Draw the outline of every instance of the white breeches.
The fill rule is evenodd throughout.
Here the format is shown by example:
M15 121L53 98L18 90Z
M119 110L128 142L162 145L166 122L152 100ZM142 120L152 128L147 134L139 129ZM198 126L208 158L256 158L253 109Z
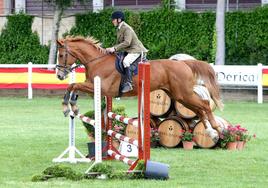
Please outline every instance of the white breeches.
M123 61L123 64L125 68L130 66L140 55L139 53L130 53L126 56L125 57Z

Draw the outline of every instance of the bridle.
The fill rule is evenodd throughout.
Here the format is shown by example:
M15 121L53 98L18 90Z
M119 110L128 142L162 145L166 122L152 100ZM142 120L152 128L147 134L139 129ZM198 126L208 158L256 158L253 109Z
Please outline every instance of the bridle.
M58 48L64 48L64 65L58 65L57 63L56 68L56 69L60 70L64 72L64 75L67 75L68 74L77 68L83 65L81 64L79 64L73 67L69 65L67 65L68 54L69 55L70 55L76 59L77 59L77 57L69 51L67 45L65 41L64 45L58 46ZM87 62L87 64L93 62L102 58L108 55L110 55L106 53L106 54L99 56L95 58L93 58Z

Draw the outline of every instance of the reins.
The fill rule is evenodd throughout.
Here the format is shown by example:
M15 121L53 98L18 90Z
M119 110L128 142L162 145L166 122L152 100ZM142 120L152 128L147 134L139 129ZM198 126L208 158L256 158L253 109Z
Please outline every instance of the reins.
M69 54L76 59L78 58L76 57L67 49L67 45L65 43L64 45L59 47L60 48L64 48L65 50L65 54L64 65L56 65L57 70L58 69L63 68L65 73L67 73L71 72L77 68L83 65L81 64L79 64L73 67L69 67L67 66L67 62L68 54ZM88 61L86 64L93 62L106 56L110 54L107 53L106 54L99 56Z

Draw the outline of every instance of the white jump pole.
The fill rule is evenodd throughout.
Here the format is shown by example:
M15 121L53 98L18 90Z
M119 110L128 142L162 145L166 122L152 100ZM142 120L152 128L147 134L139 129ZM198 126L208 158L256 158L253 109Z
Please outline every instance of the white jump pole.
M85 173L88 173L92 168L94 166L98 163L101 163L102 161L102 133L101 128L102 130L101 123L101 81L99 76L96 76L94 79L94 98L95 122L95 162L87 169Z
M69 145L67 149L61 154L56 158L55 158L51 161L56 162L67 162L71 163L84 162L88 162L92 161L90 159L85 157L75 146L75 123L74 116L70 115L69 120ZM72 72L71 75L70 79L70 83L74 83L75 81L75 72ZM75 154L77 153L80 157L81 158L76 158ZM65 155L68 155L68 157L64 158Z

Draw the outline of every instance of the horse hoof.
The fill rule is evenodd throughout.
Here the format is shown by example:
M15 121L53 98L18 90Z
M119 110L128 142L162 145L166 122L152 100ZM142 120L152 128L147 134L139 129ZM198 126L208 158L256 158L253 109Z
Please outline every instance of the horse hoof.
M76 115L80 114L79 113L79 109L77 109L72 112Z
M206 132L208 136L212 139L214 143L217 143L219 139L219 136L217 131L213 129L206 129Z
M69 115L70 111L70 109L66 109L68 110L63 111L64 116L67 117Z
M71 105L71 109L74 114L77 115L79 114L79 107L78 109L77 105Z

